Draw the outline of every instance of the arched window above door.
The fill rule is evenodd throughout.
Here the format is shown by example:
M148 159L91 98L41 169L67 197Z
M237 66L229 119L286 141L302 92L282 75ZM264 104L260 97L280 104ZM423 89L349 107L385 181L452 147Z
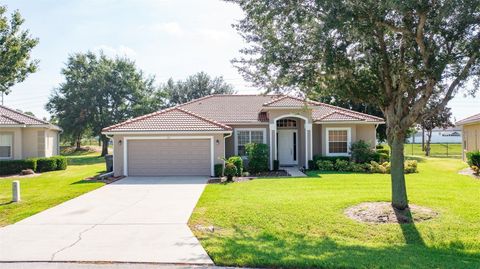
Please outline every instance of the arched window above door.
M277 127L280 128L293 128L297 127L297 121L292 119L281 119L277 120Z

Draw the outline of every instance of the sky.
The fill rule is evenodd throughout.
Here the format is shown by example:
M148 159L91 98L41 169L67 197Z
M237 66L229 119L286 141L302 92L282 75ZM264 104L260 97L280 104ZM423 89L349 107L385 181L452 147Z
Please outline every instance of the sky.
M231 60L240 55L239 50L246 45L231 25L243 17L242 11L236 4L215 0L72 0L67 1L47 0L12 0L1 2L11 11L18 9L25 20L24 28L28 29L33 37L39 38L39 44L32 52L33 58L40 60L38 71L30 76L23 82L14 86L11 93L5 97L5 106L32 112L39 118L50 117L44 107L52 90L62 82L61 70L70 55L74 53L103 50L109 56L126 56L135 61L138 68L142 69L146 74L155 76L157 83L165 82L168 78L181 79L202 70L213 76L223 76L225 81L233 85L238 93L259 93L258 89L252 87L245 81L231 64ZM448 104L452 109L454 118L458 120L480 112L480 93L476 98L459 95Z

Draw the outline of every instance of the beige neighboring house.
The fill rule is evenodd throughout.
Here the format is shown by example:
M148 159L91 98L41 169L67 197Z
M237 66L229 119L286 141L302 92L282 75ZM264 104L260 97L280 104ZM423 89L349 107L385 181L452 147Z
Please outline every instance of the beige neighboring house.
M35 157L51 157L59 154L59 135L62 130L61 128L48 122L42 120L7 107L0 105L0 160L14 160Z
M214 175L214 164L223 163L223 158L235 155L245 156L245 145L251 142L268 144L270 151L270 167L273 168L273 160L279 160L280 166L295 166L308 168L308 161L318 154L328 156L348 156L351 143L360 140L368 141L374 148L376 141L376 127L385 121L381 118L318 102L310 101L286 95L210 95L180 105L126 121L103 129L103 133L113 139L114 155L114 175L119 176L205 175Z
M455 123L457 126L461 127L462 131L462 142L463 156L464 160L467 152L473 151L480 150L480 113L466 118Z

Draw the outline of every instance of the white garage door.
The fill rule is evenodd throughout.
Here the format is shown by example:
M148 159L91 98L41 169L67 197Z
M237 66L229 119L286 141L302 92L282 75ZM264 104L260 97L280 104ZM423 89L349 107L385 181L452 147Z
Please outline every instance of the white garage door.
M210 143L210 139L190 139L186 140L162 139L156 140L128 140L127 164L129 176L159 176L182 175L210 175L211 170Z

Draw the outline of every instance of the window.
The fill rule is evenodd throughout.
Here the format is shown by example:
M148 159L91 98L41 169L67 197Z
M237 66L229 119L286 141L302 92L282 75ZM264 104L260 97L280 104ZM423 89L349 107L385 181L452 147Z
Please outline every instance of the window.
M297 127L297 123L296 120L290 119L279 119L281 120L277 120L277 127L282 128L292 128Z
M236 129L235 136L235 154L241 156L246 156L245 147L246 144L251 143L267 143L265 142L266 134L266 130L264 129Z
M349 154L349 148L351 139L350 134L350 128L327 128L327 155L334 156L340 156Z
M13 135L11 134L0 134L0 159L11 159L12 157L13 137Z

